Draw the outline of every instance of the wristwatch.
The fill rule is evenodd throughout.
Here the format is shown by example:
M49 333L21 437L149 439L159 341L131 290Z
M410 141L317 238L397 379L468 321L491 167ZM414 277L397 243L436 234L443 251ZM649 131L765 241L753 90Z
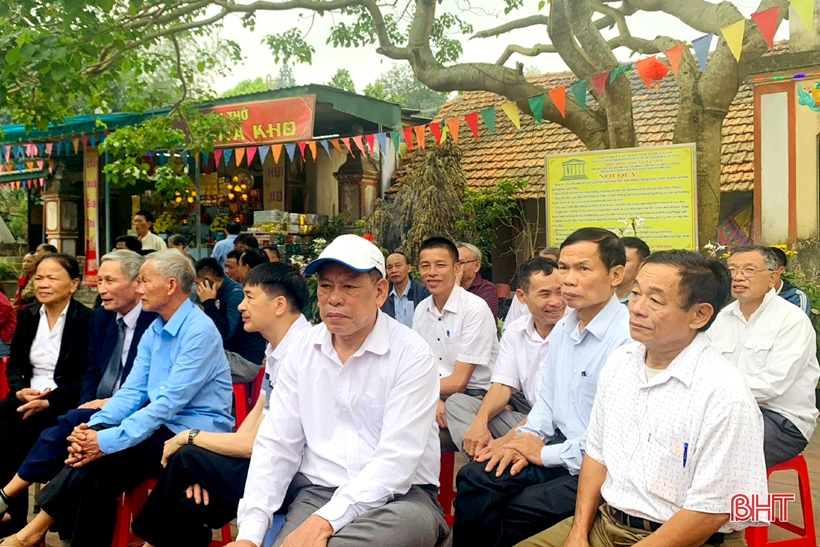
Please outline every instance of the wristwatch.
M188 438L188 445L193 445L194 443L194 438L200 433L200 429L193 429L189 431Z

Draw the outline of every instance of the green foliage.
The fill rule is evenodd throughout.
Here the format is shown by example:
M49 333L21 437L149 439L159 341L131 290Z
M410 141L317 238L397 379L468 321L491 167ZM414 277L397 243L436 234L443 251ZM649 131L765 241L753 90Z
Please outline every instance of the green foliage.
M514 197L529 185L525 179L515 178L499 180L495 187L477 190L467 189L464 196L464 201L461 208L462 218L456 224L461 233L462 239L473 244L482 251L482 261L484 266L490 266L492 253L495 248L496 232L499 224L510 222L518 209Z
M8 188L0 188L0 214L3 218L15 239L20 240L27 241L28 233L28 206L27 191Z
M13 264L4 260L0 260L0 280L5 281L15 281L19 278L21 274L21 270L19 269Z
M352 93L356 93L355 86L350 73L348 69L340 68L337 71L326 85Z
M221 94L220 97L231 97L267 91L268 87L262 77L258 77L254 79L246 79L241 81L233 88Z
M376 80L365 87L363 91L364 95L384 101L399 104L404 104L405 101L403 95L392 93L388 90L383 82Z
M396 64L381 75L364 89L364 95L400 104L404 107L416 109L427 112L434 113L438 111L439 107L449 99L447 94L434 91L418 81L409 65L403 64Z
M270 49L273 54L275 64L281 62L287 65L292 61L309 64L312 63L313 55L315 52L315 48L304 40L301 32L297 28L292 28L280 34L266 35L263 41Z

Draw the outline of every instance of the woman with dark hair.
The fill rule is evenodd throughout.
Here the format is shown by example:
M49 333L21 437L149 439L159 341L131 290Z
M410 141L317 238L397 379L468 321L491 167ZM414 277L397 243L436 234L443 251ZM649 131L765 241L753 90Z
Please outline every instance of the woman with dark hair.
M22 261L22 277L17 281L18 287L14 302L14 307L18 310L24 306L35 301L32 283L33 275L37 265L37 261L33 254L27 252Z
M44 257L37 266L34 276L34 286L37 303L20 309L7 368L10 393L0 403L0 481L3 485L13 476L42 431L56 423L57 418L78 404L87 343L88 325L92 311L73 298L79 286L81 273L77 260L67 255L55 254ZM0 494L0 516L9 511L10 521L0 524L1 537L15 532L26 525L28 496L21 496L10 503Z

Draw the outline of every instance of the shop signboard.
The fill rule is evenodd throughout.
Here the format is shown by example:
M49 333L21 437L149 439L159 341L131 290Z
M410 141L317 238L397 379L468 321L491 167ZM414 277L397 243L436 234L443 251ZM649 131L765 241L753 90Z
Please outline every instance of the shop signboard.
M217 144L217 148L229 148L305 141L313 139L313 134L316 99L316 95L305 95L297 97L240 103L216 107L211 110L225 117L236 120L238 124L233 134L224 136Z
M547 231L550 246L557 247L571 232L584 227L599 227L608 229L619 235L641 237L653 251L675 249L698 250L697 227L695 149L694 144L611 150L546 156L546 193Z

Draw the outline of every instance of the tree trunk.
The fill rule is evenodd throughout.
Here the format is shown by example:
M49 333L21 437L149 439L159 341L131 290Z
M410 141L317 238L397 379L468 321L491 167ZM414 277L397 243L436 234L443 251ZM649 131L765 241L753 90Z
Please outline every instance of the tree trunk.
M696 147L696 159L698 223L698 236L700 248L708 242L717 240L717 227L720 215L721 191L721 163L722 159L721 146L723 115L713 112L705 111L700 113L697 130Z

